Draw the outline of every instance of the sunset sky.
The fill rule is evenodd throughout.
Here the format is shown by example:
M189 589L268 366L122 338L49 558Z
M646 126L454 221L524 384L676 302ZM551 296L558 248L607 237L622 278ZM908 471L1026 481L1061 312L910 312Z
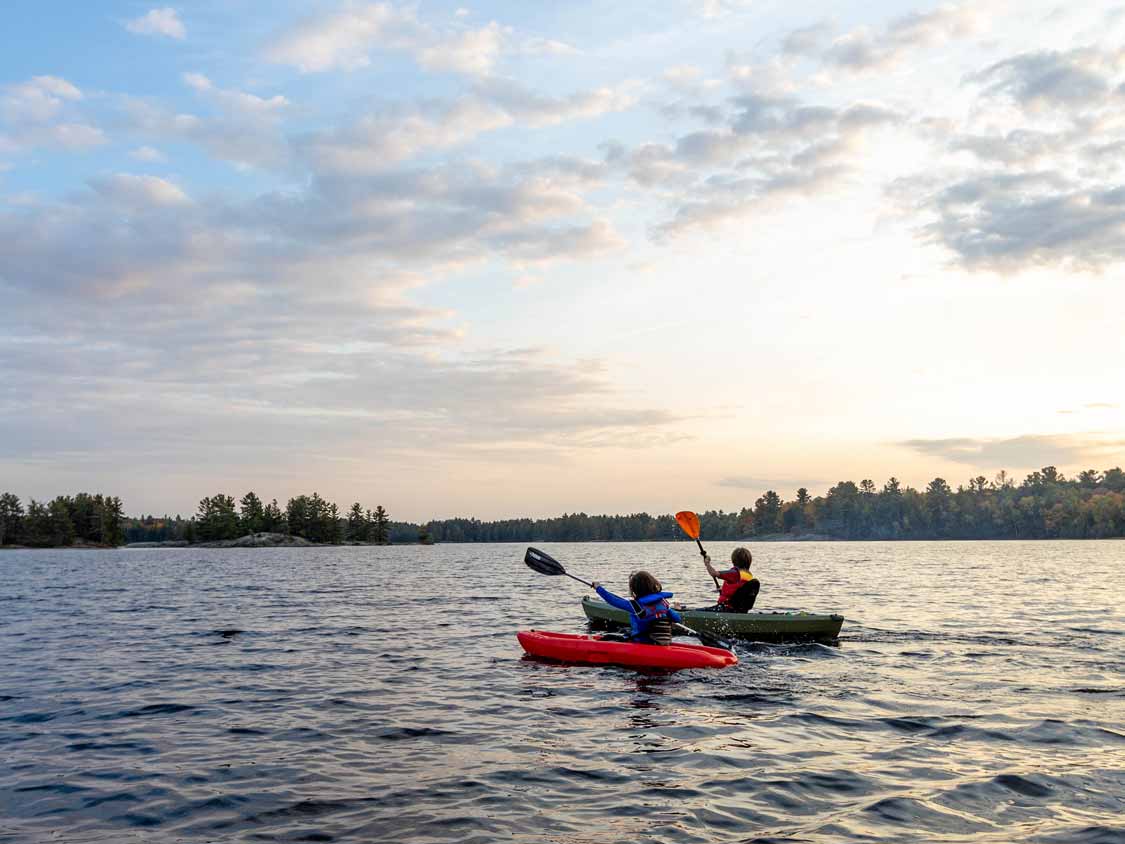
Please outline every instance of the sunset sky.
M128 513L192 513L202 495L256 491L268 500L315 490L336 503L383 504L395 519L727 508L749 505L765 490L823 492L837 480L897 477L912 485L1056 465L1067 474L1125 463L1125 6L985 1L962 5L855 2L376 3L203 0L172 6L6 0L0 18L0 490L38 499L83 490L121 495Z

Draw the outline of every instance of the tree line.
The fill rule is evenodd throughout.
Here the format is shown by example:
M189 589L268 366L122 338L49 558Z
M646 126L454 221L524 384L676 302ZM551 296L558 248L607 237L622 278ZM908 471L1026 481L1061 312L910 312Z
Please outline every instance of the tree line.
M841 481L816 498L802 487L790 501L769 489L750 506L729 512L711 510L700 514L704 536L718 541L771 537L891 540L906 539L1125 538L1125 474L1119 466L1102 472L1088 469L1069 479L1051 465L1028 475L1019 483L1002 471L991 480L979 475L953 490L945 479L935 478L920 491L891 478L879 489L872 480ZM120 498L82 493L45 503L32 500L25 512L15 494L0 495L0 543L38 546L180 540L191 542L231 539L261 531L286 533L320 543L504 542L627 541L676 540L685 538L671 514L592 515L577 513L542 519L521 518L491 521L468 518L439 519L422 525L391 521L382 506L367 510L357 501L346 513L316 493L291 498L283 511L275 498L267 505L251 491L237 502L226 493L203 498L193 516L123 518Z
M290 498L283 511L275 498L267 505L252 491L245 494L237 504L232 496L221 493L203 498L193 518L143 516L128 523L125 529L126 542L169 541L204 542L233 539L249 534L262 532L281 533L304 538L312 542L334 544L349 542L388 544L392 539L391 523L385 509L380 505L373 510L364 508L359 502L354 503L346 514L341 514L338 506L315 493ZM416 527L410 541L419 539Z
M49 502L41 502L31 498L25 510L20 498L11 492L0 493L0 545L23 545L35 547L69 546L76 543L92 545L118 546L124 541L124 518L121 498L99 494L79 493L73 496L59 496Z
M1125 537L1125 473L1118 467L1101 472L1089 469L1069 480L1053 466L1028 474L1019 485L1003 470L991 481L980 475L953 490L945 479L935 477L922 491L903 485L893 476L879 489L871 479L838 482L822 496L812 497L806 487L798 490L793 500L784 500L776 491L768 490L750 506L736 511L708 511L700 514L703 536L718 540L820 536L825 538L861 540L1100 538ZM627 515L566 514L556 518L489 521L459 518L429 522L426 529L437 542L627 541L676 540L685 538L672 515L652 515L643 512Z

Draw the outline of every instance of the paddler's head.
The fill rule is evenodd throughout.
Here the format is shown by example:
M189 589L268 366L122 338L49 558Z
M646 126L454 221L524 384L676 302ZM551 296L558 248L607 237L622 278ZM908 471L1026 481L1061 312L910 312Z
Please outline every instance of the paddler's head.
M744 547L739 547L732 552L731 559L732 564L739 569L748 571L752 563L752 556L750 551Z
M635 572L630 576L629 587L632 594L635 598L642 598L648 595L663 591L660 582L651 574L644 570Z

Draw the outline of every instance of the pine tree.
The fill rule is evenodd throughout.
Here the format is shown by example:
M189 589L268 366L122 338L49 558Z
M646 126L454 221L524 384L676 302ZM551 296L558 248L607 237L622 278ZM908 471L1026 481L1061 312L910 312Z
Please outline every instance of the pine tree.
M349 541L364 542L368 540L368 520L360 503L356 501L352 506L349 511L347 523L347 538Z
M328 507L326 513L326 520L325 541L332 544L339 544L342 537L341 520L338 507L335 503L331 503Z
M268 532L279 532L285 530L287 526L284 514L281 511L276 498L264 508L262 530Z
M203 541L210 541L232 539L238 537L239 527L239 522L233 497L221 493L214 496L205 498L200 501L197 517L199 538Z
M70 499L59 495L48 506L49 530L49 543L54 546L68 546L74 543L75 537L75 530L70 518Z
M373 523L371 535L372 540L378 544L384 545L389 543L389 535L388 531L389 521L388 515L382 505L376 507L373 516Z
M123 544L124 538L122 523L124 517L122 500L118 497L114 496L104 498L102 514L102 542L115 547Z
M0 546L6 544L15 544L21 537L24 514L20 500L14 493L5 493L0 496Z
M240 502L240 531L244 534L258 533L264 529L265 515L264 509L261 501L254 492L250 491L244 495Z

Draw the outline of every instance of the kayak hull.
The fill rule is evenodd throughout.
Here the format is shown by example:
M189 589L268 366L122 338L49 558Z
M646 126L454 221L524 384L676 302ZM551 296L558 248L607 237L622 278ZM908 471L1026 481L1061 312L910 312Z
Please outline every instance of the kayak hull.
M812 614L800 612L716 613L679 609L684 625L694 630L726 637L733 637L759 641L830 641L838 638L844 620L843 616L835 614ZM628 625L628 614L605 603L587 597L582 600L583 609L592 626L599 628L611 628Z
M738 660L736 655L726 650L698 645L674 644L666 646L607 641L598 637L533 630L516 633L521 645L527 653L533 656L562 662L613 665L662 669L721 668L736 664Z

